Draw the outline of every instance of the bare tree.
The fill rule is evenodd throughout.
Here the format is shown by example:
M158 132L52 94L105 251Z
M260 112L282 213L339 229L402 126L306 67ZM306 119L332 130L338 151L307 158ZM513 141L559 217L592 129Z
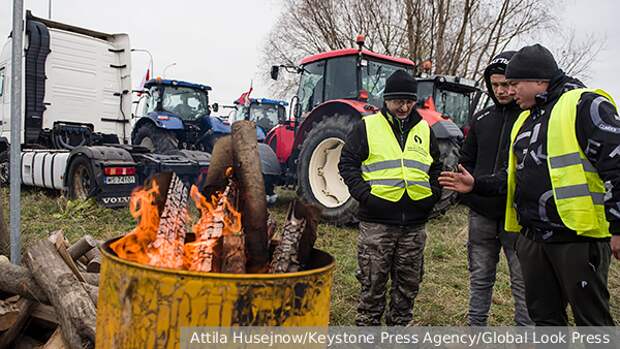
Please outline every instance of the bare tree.
M574 34L567 37L565 28L560 29L557 18L547 10L555 6L555 0L385 0L380 2L353 0L284 0L284 9L264 46L261 68L266 72L272 64L296 64L303 57L325 51L354 47L354 39L357 34L365 34L367 48L376 52L392 55L408 57L417 63L429 59L433 61L433 74L458 75L477 80L481 79L481 70L493 56L506 49L520 44L540 41L535 39L550 33L556 37L560 37L567 43L558 50L552 47L562 68L571 73L582 74L587 72L587 65L603 46L603 41L591 38L582 42L575 39ZM272 91L279 97L290 95L295 85L295 77L288 75L276 83L271 82Z

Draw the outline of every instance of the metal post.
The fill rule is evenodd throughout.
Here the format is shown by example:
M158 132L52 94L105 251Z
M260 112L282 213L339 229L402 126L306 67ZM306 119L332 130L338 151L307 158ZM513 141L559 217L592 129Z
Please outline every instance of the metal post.
M21 151L22 83L22 66L23 44L23 0L13 0L13 7L12 51L11 76L11 111L10 128L11 132L10 139L10 240L11 244L10 255L12 263L19 264L21 259L20 222L21 207L20 203L21 167L20 155Z
M48 19L50 19L51 21L52 13L52 0L49 0L48 3Z

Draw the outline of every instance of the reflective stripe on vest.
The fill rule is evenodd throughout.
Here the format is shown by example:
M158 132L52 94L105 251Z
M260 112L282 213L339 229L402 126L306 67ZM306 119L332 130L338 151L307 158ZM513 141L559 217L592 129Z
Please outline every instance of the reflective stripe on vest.
M588 92L596 93L605 97L615 105L613 99L604 90L582 89L576 89L564 93L553 108L549 121L547 136L547 162L553 190L553 197L560 217L565 226L575 231L580 235L597 238L609 237L609 224L605 217L604 206L605 186L595 168L588 160L578 143L575 127L577 112L577 105L583 93ZM529 116L529 111L523 111L512 129L508 169L508 188L506 207L505 230L516 232L522 230L517 220L517 215L514 202L514 195L516 187L516 159L513 149L516 137L524 122Z
M403 151L401 148L386 117L381 112L363 118L366 125L369 154L368 158L361 165L363 179L371 185L371 194L392 202L398 202L406 191L411 200L420 200L432 195L428 172L433 160L430 154L430 127L423 119L410 130Z

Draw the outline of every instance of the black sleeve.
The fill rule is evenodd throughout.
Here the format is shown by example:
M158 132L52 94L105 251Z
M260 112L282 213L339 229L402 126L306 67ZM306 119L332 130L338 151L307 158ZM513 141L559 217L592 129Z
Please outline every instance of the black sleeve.
M430 133L430 144L429 148L430 150L430 154L433 158L433 162L429 169L429 181L433 194L438 201L441 196L441 187L438 181L438 178L443 168L443 165L441 161L439 148L438 143L432 131Z
M357 200L361 202L366 202L370 194L371 188L369 184L363 180L362 175L361 166L362 162L368 158L368 146L365 123L361 120L354 125L352 130L347 136L341 155L340 161L338 166L340 174L348 188L351 195Z
M470 173L473 173L475 167L477 156L477 150L478 146L477 144L476 123L477 119L482 115L490 110L486 109L478 113L473 116L470 128L466 137L463 145L461 149L461 155L459 161L459 163L465 167Z
M494 174L488 175L479 176L475 178L473 193L483 196L493 196L506 195L507 191L507 166L504 166Z
M605 184L606 194L604 199L606 217L610 224L610 232L614 235L620 235L620 118L616 109L612 103L604 97L593 93L584 93L577 107L576 133L579 143L586 156L595 168Z

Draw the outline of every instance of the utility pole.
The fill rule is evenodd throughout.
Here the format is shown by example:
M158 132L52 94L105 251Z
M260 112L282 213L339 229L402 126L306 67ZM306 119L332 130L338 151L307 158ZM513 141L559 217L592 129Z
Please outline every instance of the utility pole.
M19 264L21 259L21 239L20 235L21 217L20 191L21 179L21 158L20 160L21 146L22 86L22 66L23 44L23 0L13 0L12 52L11 75L11 109L10 128L11 132L10 139L10 237L11 246L10 253L11 262L15 264Z

